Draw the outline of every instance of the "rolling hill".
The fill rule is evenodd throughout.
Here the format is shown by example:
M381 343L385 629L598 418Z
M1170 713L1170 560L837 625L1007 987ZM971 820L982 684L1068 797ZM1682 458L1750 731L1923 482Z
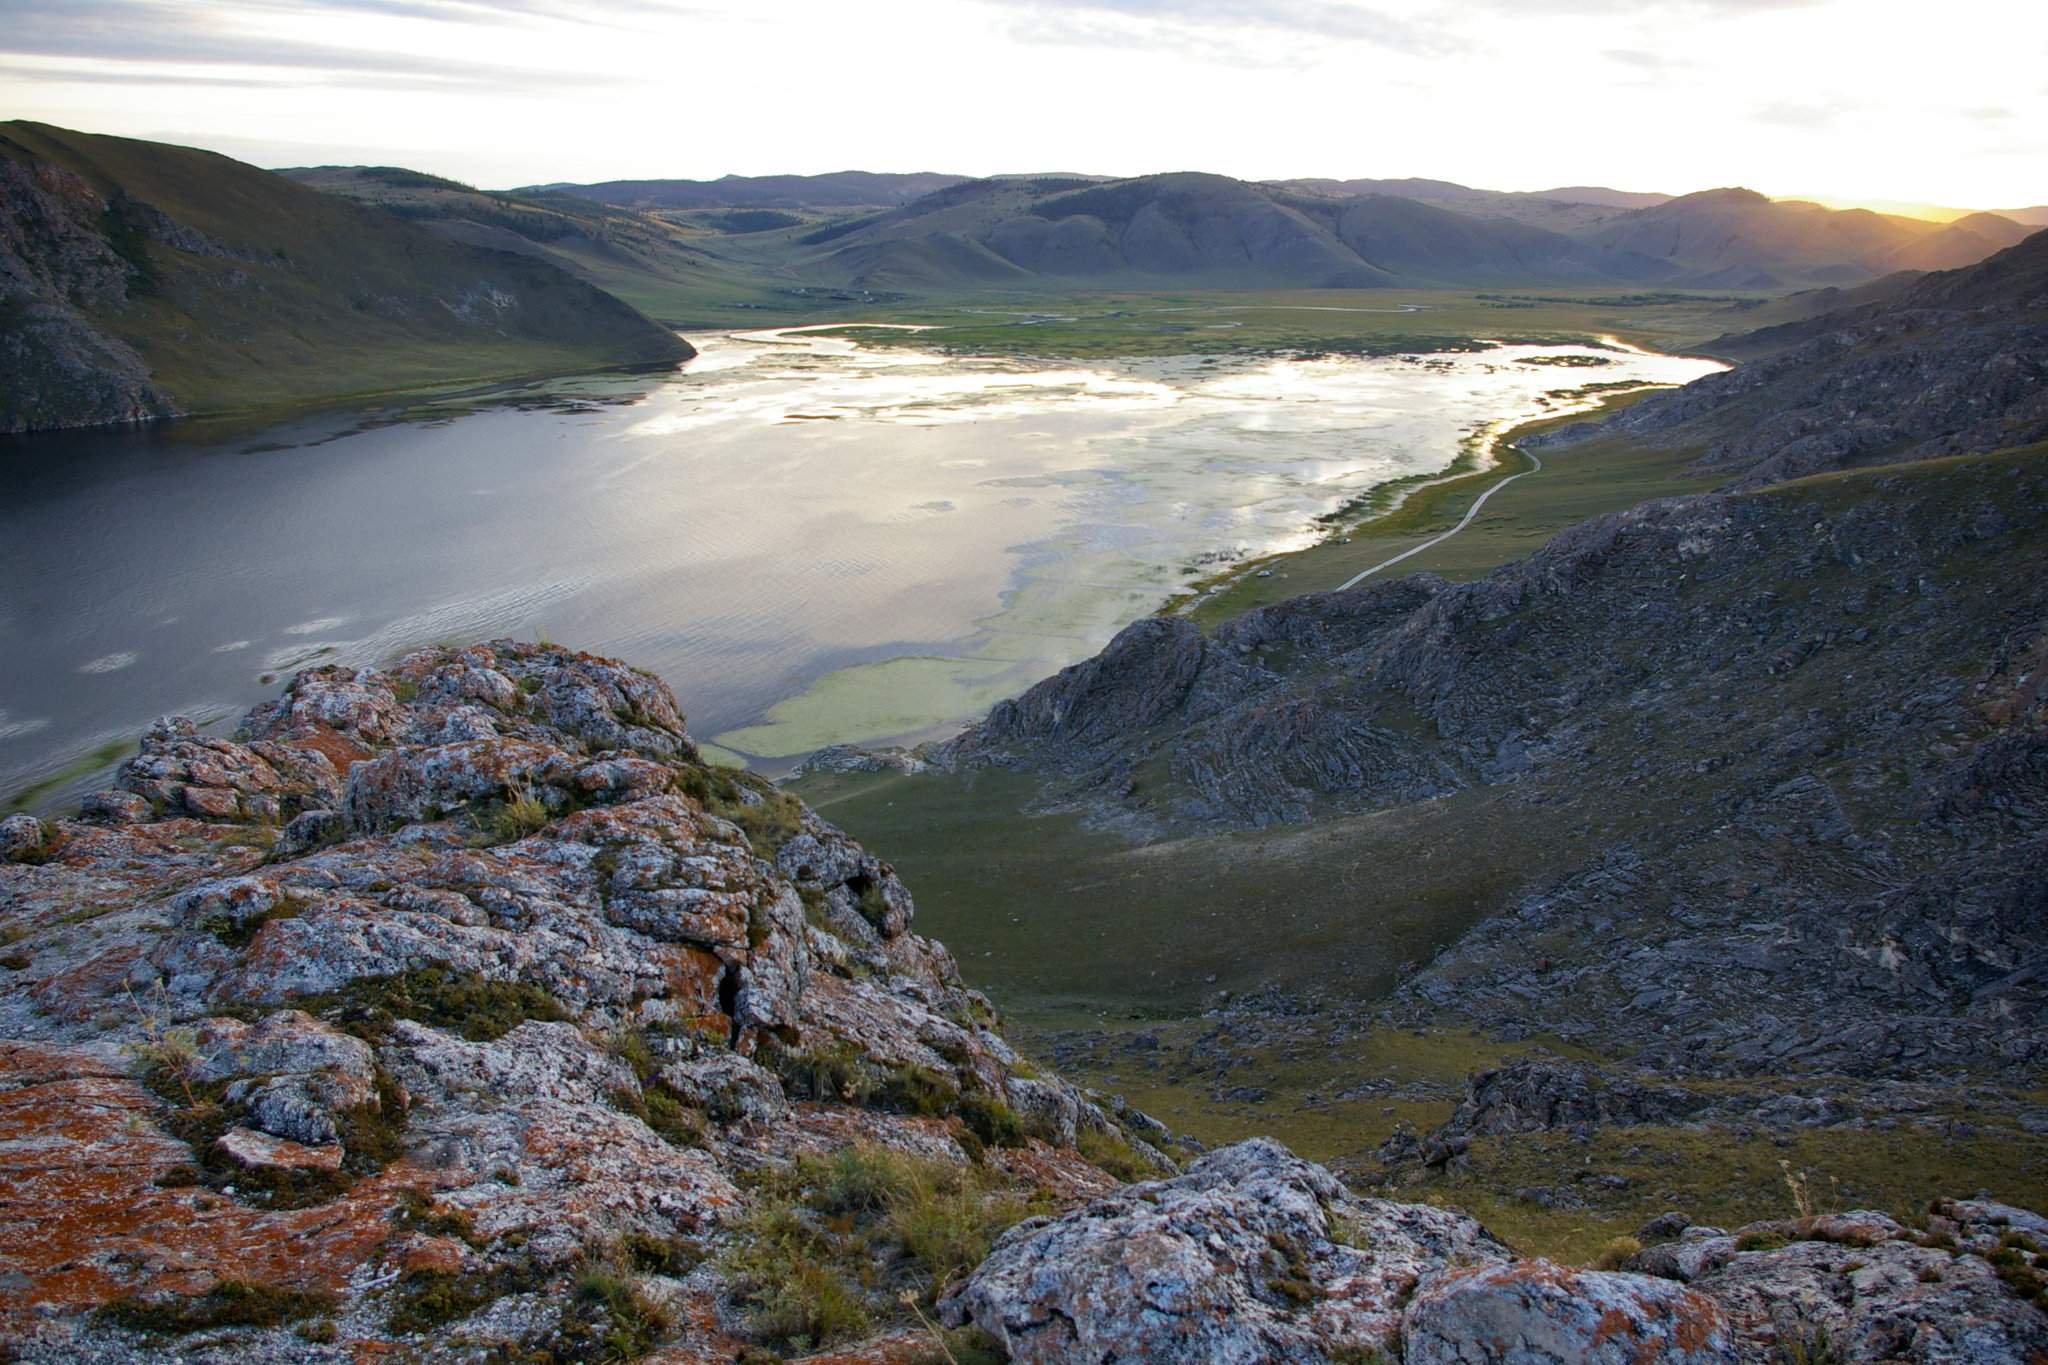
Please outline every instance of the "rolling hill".
M489 192L439 177L398 167L322 166L282 169L277 173L320 191L377 207L454 242L541 258L613 294L651 316L675 326L695 324L720 306L758 306L765 301L760 277L705 249L709 232L656 215L566 193L547 191Z
M816 249L799 267L823 278L861 286L905 287L955 281L1024 283L1036 279L1086 280L1105 285L1171 280L1215 288L1329 288L1526 283L1641 283L1668 273L1655 261L1591 247L1566 236L1503 219L1476 217L1393 196L1334 197L1282 191L1210 174L1176 173L1099 184L1062 179L975 181L950 187L899 209L833 226L796 238L796 246Z
M210 152L13 121L0 130L0 430L22 430L261 407L432 384L608 367L672 365L694 353L687 344L622 301L539 258L460 242Z
M1269 182L1271 189L1343 199L1377 194L1412 200L1461 213L1506 218L1528 225L1568 233L1588 230L1625 212L1662 204L1673 196L1659 193L1623 191L1604 187L1578 186L1528 192L1506 192L1475 188L1441 180L1408 178L1400 179L1302 179Z
M1671 263L1681 281L1694 286L1774 288L1800 284L1851 284L1900 269L1952 268L1971 263L2026 236L2024 227L1986 213L1953 225L1860 210L1832 210L1805 201L1776 201L1748 189L1724 188L1690 194L1612 219L1589 237L1604 248L1652 256Z

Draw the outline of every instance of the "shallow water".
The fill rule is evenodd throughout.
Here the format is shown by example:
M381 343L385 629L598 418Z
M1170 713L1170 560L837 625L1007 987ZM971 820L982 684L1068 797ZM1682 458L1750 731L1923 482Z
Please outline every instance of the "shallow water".
M703 354L674 377L555 384L510 403L427 406L390 421L328 415L253 433L194 423L153 430L34 437L0 445L0 793L11 792L172 711L225 722L275 689L277 675L310 662L376 663L423 643L539 633L655 669L676 688L696 735L773 768L826 742L895 742L949 732L1003 698L1092 651L1218 558L1295 547L1314 539L1313 518L1381 480L1444 467L1471 430L1538 412L1538 396L1596 380L1688 381L1712 362L1575 347L1515 347L1421 358L1234 361L1192 358L1073 364L951 358L792 332L695 337ZM1526 363L1566 353L1608 362L1592 369Z

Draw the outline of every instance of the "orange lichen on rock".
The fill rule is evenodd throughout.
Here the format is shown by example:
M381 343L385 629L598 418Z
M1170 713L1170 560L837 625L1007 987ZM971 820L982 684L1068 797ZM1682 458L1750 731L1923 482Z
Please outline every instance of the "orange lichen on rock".
M158 1183L194 1160L192 1150L156 1126L163 1103L105 1059L84 1050L0 1042L0 1256L16 1274L0 1280L0 1340L18 1336L35 1320L37 1305L84 1310L128 1294L200 1294L225 1278L327 1294L339 1291L393 1233L392 1213L402 1190L424 1183L422 1174L398 1167L354 1186L344 1197L315 1208L284 1211L258 1210L198 1186Z

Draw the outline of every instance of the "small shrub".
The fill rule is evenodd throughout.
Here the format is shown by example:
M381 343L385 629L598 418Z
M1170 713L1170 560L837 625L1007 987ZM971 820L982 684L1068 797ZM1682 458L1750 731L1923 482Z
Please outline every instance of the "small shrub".
M798 1051L777 1048L770 1059L773 1068L785 1082L792 1098L860 1103L871 1090L871 1082L860 1061L861 1053L853 1044L841 1040L817 1045Z
M703 1253L693 1244L678 1240L666 1240L641 1232L629 1232L620 1239L615 1258L639 1273L676 1277L687 1274L701 1262Z
M895 1264L896 1300L913 1308L936 1297L947 1283L982 1262L999 1233L1032 1211L1003 1178L983 1168L920 1157L864 1142L821 1157L801 1157L786 1171L766 1178L767 1195L743 1223L722 1265L750 1305L750 1323L765 1339L788 1348L810 1350L866 1331L871 1312L858 1287L888 1288L872 1283L878 1271Z
M405 1275L393 1290L395 1302L387 1317L390 1331L402 1335L431 1331L467 1316L507 1293L491 1276L422 1269Z
M204 1295L154 1300L131 1296L113 1300L96 1311L100 1318L119 1328L160 1335L177 1335L236 1326L269 1327L333 1312L336 1304L332 1296L237 1280L223 1280Z
M861 1336L871 1322L857 1292L830 1263L834 1248L787 1203L764 1203L752 1211L736 1230L735 1240L721 1266L749 1306L748 1318L751 1329L766 1340L802 1351Z
M604 1266L585 1270L576 1281L562 1329L572 1344L600 1347L606 1360L634 1360L648 1353L672 1324L666 1313L635 1286L629 1277Z
M526 786L512 788L512 793L488 818L486 829L493 843L506 843L530 836L546 826L550 815L547 808Z
M712 813L739 826L757 855L772 861L778 849L801 829L802 804L765 779L743 772L712 769L704 765L677 765L674 788L696 800Z
M1643 1249L1643 1245L1637 1238L1630 1236L1617 1236L1609 1241L1594 1260L1593 1267L1598 1270L1607 1271L1619 1270L1635 1255Z
M863 889L855 907L864 920L879 933L883 930L890 912L890 906L878 883L870 881Z
M311 903L297 895L286 894L261 914L238 920L223 916L209 917L199 925L225 946L239 951L248 948L265 924L274 921L298 917Z
M1297 1306L1303 1306L1315 1302L1320 1296L1314 1284L1307 1280L1291 1276L1278 1276L1267 1279L1267 1289Z
M394 1019L405 1019L452 1031L472 1042L494 1041L528 1020L559 1022L571 1015L546 990L530 983L497 981L435 965L390 976L360 979L334 995L309 998L300 1004L311 1012L338 1012L338 1023L367 1040L376 1042Z
M1847 1358L1831 1341L1825 1329L1815 1329L1813 1335L1802 1337L1789 1336L1780 1340L1779 1350L1785 1365L1845 1365Z
M921 1178L891 1204L885 1226L888 1236L919 1262L929 1277L934 1294L957 1277L973 1270L986 1258L997 1235L1026 1216L1028 1209L1014 1198L992 1194L953 1170L944 1178Z
M1742 1234L1736 1241L1736 1249L1740 1252L1776 1250L1789 1244L1789 1239L1778 1232L1758 1230Z
M622 1026L613 1032L608 1041L608 1050L630 1066L636 1077L644 1081L656 1071L656 1062L650 1040L644 1030Z
M961 1091L951 1076L921 1065L912 1064L890 1070L872 1096L872 1103L892 1111L924 1116L950 1114L961 1102Z
M360 1105L338 1111L335 1115L339 1138L345 1150L344 1169L359 1175L374 1174L402 1156L409 1113L405 1093L388 1071L379 1064L373 1074L374 1098Z
M415 1187L401 1191L394 1217L401 1225L427 1235L453 1237L475 1247L484 1244L476 1229L473 1218L467 1210L438 1208L429 1194Z
M914 1358L914 1365L1002 1365L1010 1359L995 1339L977 1328L946 1329L925 1323L926 1330L934 1335L933 1347Z
M675 1147L697 1147L702 1145L706 1127L704 1118L698 1111L686 1105L665 1088L656 1085L643 1091L646 1114L644 1120L652 1130Z
M918 1178L917 1159L883 1146L864 1143L840 1149L827 1157L800 1157L792 1173L793 1183L806 1191L805 1204L824 1214L859 1214L883 1211L908 1191Z
M959 1113L964 1123L988 1146L1015 1147L1023 1145L1025 1138L1023 1125L1018 1115L1003 1099L973 1090L962 1096L959 1105Z
M1076 1148L1087 1161L1122 1182L1129 1183L1150 1179L1159 1173L1154 1162L1148 1159L1120 1132L1093 1129L1084 1124L1076 1133Z

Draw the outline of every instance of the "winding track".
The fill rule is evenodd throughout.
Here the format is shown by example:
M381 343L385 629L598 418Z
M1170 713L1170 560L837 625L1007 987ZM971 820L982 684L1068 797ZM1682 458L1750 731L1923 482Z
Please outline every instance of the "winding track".
M1361 571L1340 585L1335 591L1347 590L1373 575L1437 545L1464 530L1492 495L1519 478L1540 471L1543 467L1538 456L1515 445L1510 445L1506 448L1520 454L1531 462L1532 468L1509 475L1487 489L1476 499L1460 521L1452 528L1414 547Z

